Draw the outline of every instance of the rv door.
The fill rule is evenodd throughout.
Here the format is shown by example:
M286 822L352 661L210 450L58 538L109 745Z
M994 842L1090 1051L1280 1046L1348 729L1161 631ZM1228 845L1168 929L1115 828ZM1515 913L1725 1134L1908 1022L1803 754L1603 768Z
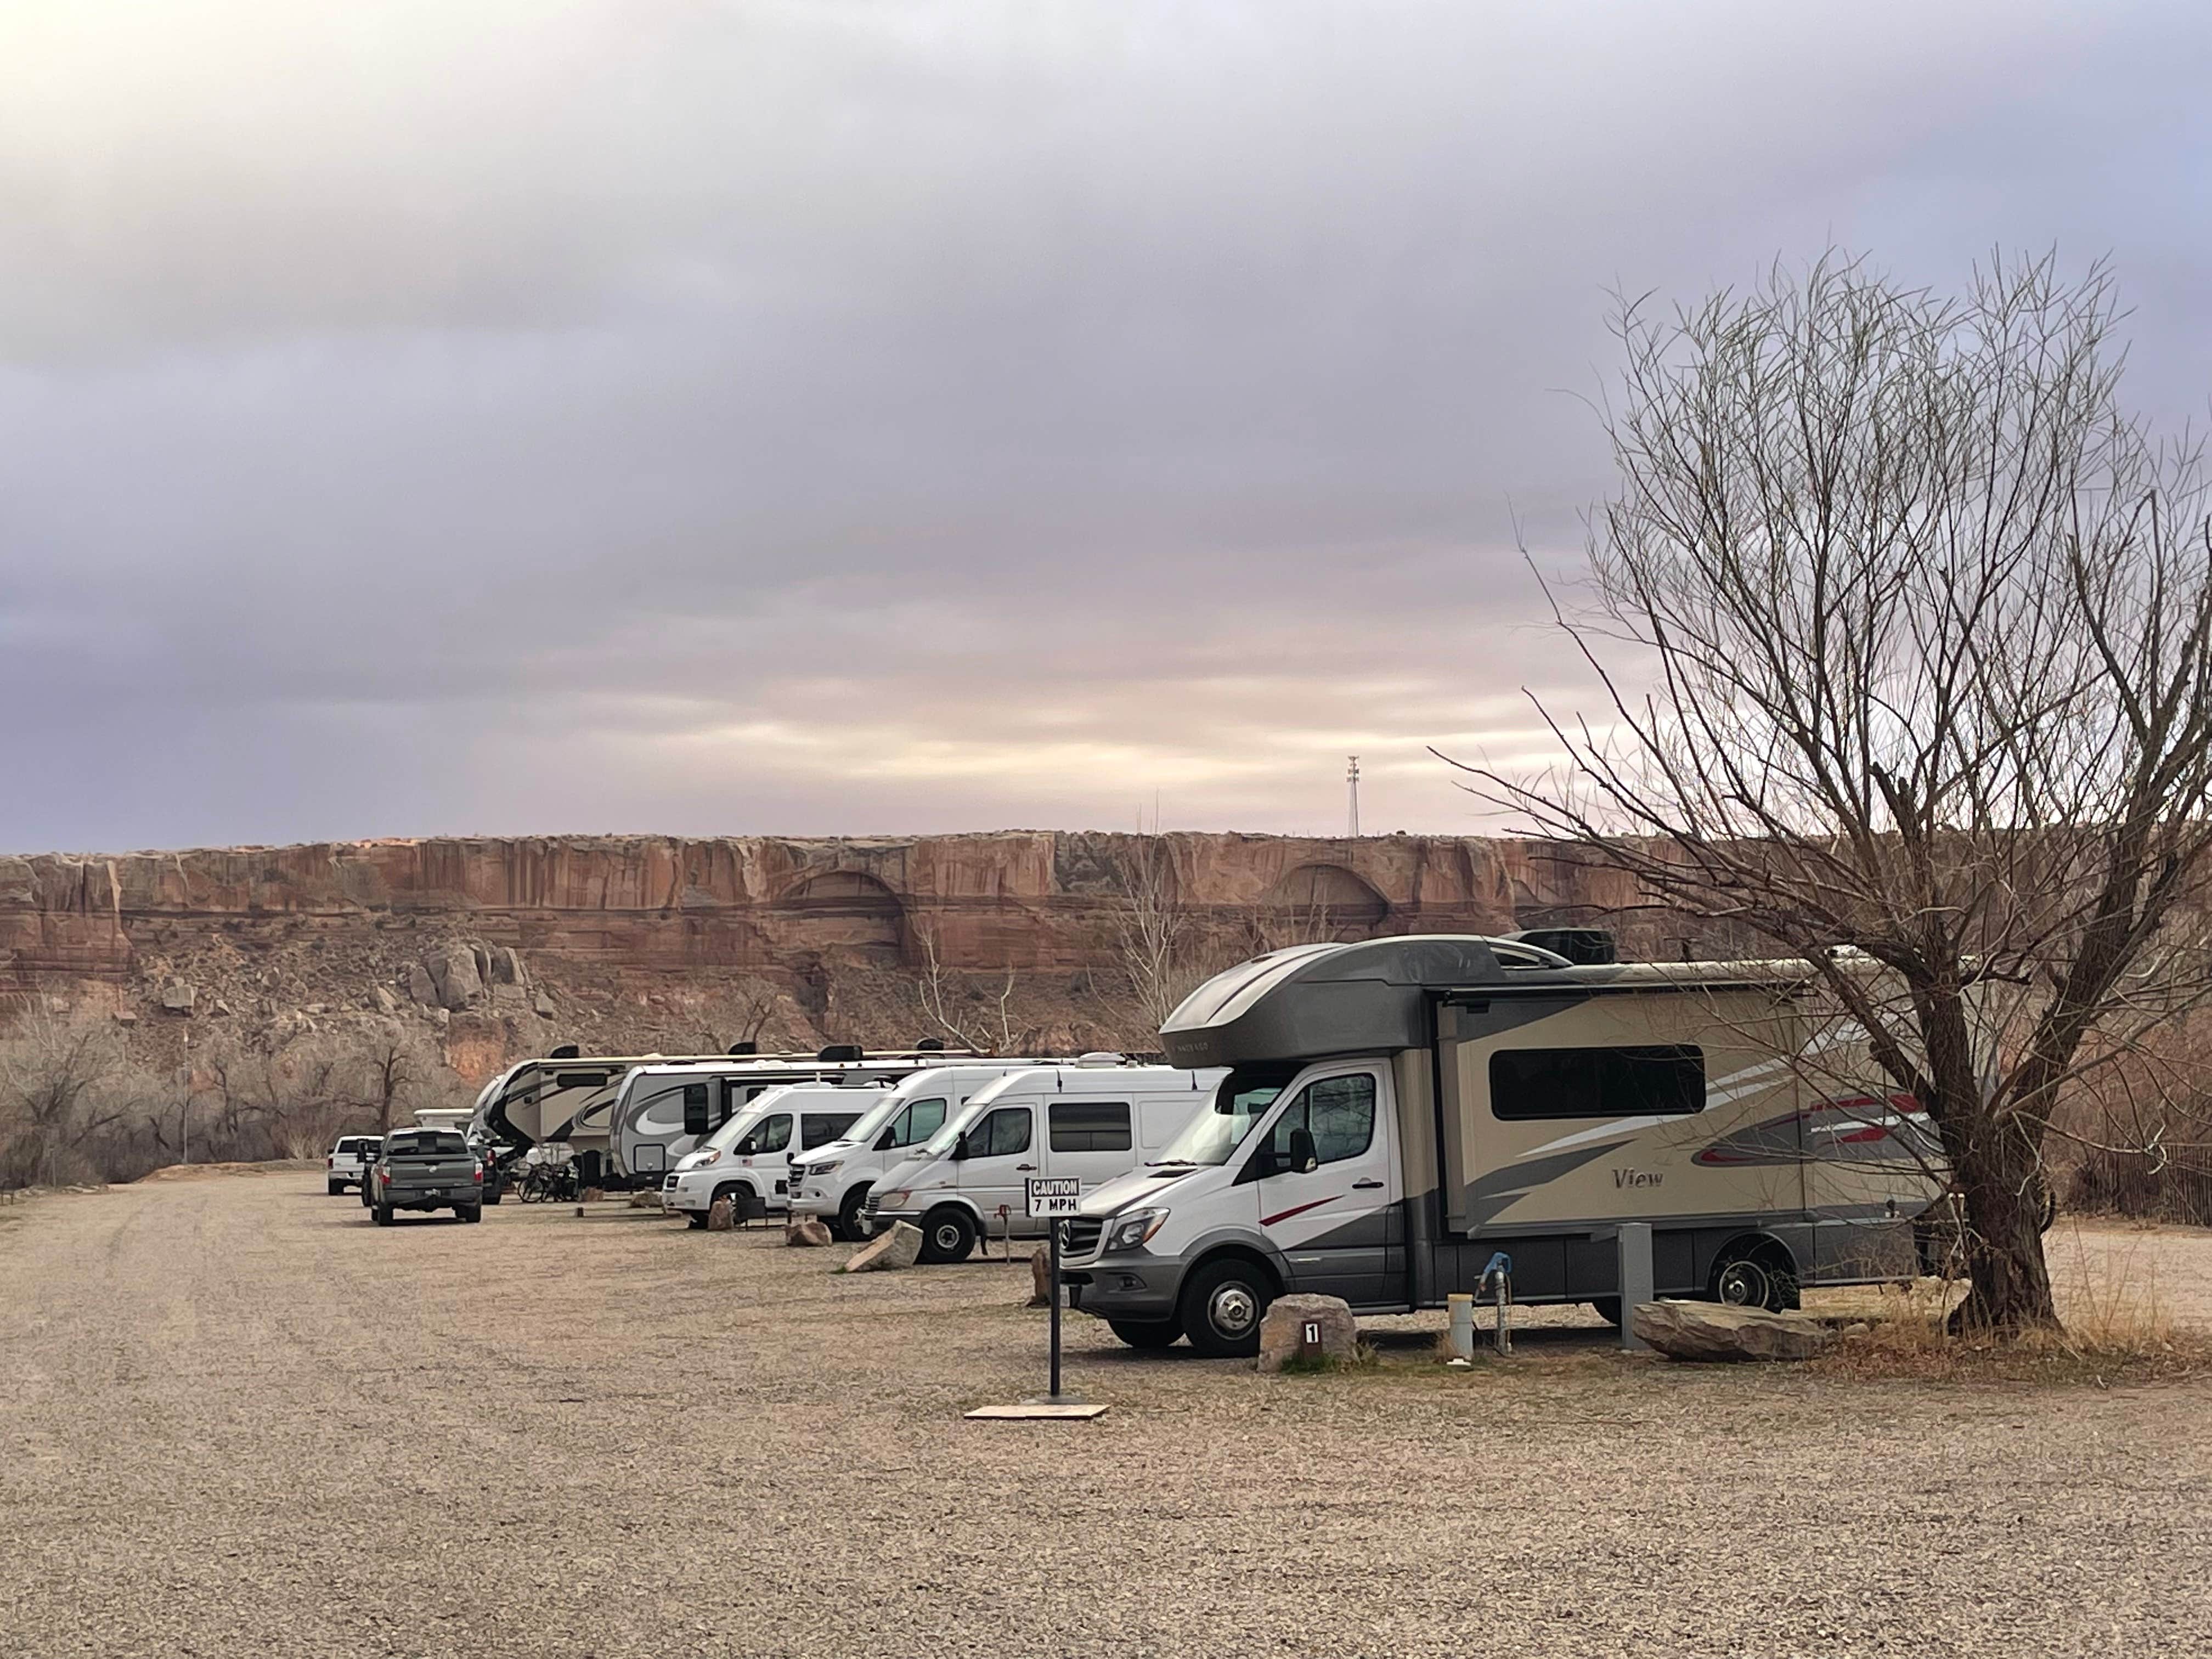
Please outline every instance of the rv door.
M1294 1291L1339 1297L1357 1308L1402 1303L1404 1261L1392 1108L1386 1066L1363 1065L1308 1076L1249 1154L1240 1179L1257 1182L1260 1227L1288 1261Z

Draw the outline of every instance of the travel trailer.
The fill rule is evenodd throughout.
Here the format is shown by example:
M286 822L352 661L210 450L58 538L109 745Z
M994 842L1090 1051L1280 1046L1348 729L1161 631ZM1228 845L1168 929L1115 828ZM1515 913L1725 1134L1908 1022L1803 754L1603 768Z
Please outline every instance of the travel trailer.
M790 1175L792 1211L823 1218L835 1237L849 1240L866 1237L870 1230L862 1206L879 1176L941 1128L946 1117L956 1115L978 1090L1010 1072L1031 1068L1039 1063L1032 1059L977 1061L915 1073L901 1082L837 1140L793 1158Z
M797 1152L836 1142L878 1103L888 1086L879 1082L792 1084L772 1087L680 1161L661 1184L662 1209L684 1214L693 1227L704 1227L711 1205L717 1200L756 1200L758 1212L782 1212L789 1207L790 1160Z
M1619 1228L1648 1224L1657 1293L1779 1308L1795 1304L1798 1286L1907 1279L1917 1270L1914 1224L1944 1185L1927 1119L1867 1060L1863 1034L1825 1016L1803 963L1618 963L1602 933L1575 939L1577 962L1522 938L1406 937L1279 950L1219 975L1190 994L1162 1029L1164 1052L1176 1064L1230 1067L1205 1112L1164 1156L1085 1198L1066 1239L1071 1299L1135 1346L1164 1346L1182 1335L1207 1354L1250 1353L1268 1302L1288 1291L1340 1296L1361 1313L1440 1307L1451 1292L1476 1291L1494 1256L1506 1255L1514 1300L1588 1303L1620 1319Z
M732 1056L635 1066L623 1076L609 1114L612 1167L617 1176L654 1183L710 1134L769 1088L799 1082L891 1083L963 1054L942 1050L863 1051L857 1048L830 1048L815 1056Z
M981 1237L1042 1237L1048 1224L1025 1215L1026 1180L1076 1176L1086 1189L1110 1182L1162 1152L1211 1103L1221 1072L1130 1064L1119 1055L1102 1053L1067 1064L1016 1071L987 1085L915 1153L880 1175L862 1210L872 1229L904 1219L922 1228L921 1260L945 1263L966 1259Z

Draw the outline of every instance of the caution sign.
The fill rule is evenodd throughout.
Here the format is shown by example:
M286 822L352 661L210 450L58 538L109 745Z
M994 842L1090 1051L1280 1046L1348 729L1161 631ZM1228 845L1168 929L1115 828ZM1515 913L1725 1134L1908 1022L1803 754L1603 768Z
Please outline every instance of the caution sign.
M1080 1180L1076 1177L1030 1178L1025 1181L1025 1214L1031 1218L1069 1218L1076 1215L1081 1194Z

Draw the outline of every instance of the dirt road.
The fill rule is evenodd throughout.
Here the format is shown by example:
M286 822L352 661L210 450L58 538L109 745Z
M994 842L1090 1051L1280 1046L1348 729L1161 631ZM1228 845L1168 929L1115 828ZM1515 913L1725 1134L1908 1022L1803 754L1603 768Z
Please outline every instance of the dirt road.
M1019 1310L1027 1270L995 1265L845 1279L826 1271L844 1253L785 1250L766 1233L703 1236L636 1212L497 1208L477 1228L436 1220L379 1231L308 1173L166 1182L0 1211L0 1653L30 1655L1170 1655L2176 1654L2212 1640L2212 1387L2014 1392L1846 1383L1799 1373L1641 1365L1555 1337L1548 1361L1509 1369L1273 1380L1183 1354L1135 1358L1074 1320L1072 1383L1115 1409L1091 1425L970 1425L959 1411L1041 1386L1043 1316Z

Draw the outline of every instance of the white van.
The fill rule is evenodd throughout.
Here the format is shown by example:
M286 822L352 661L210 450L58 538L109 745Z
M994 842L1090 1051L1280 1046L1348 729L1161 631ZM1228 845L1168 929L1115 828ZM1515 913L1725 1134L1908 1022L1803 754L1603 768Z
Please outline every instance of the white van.
M906 1078L837 1141L793 1157L790 1175L792 1211L823 1218L836 1237L857 1240L869 1231L861 1206L879 1176L941 1128L979 1090L1009 1073L1036 1066L1036 1059L971 1062L933 1069Z
M709 1136L706 1144L684 1158L663 1182L663 1210L684 1213L693 1227L704 1227L711 1203L725 1197L736 1203L744 1194L758 1200L763 1212L780 1212L788 1208L790 1158L794 1152L827 1145L847 1133L883 1096L879 1086L803 1084L772 1088Z
M983 1087L915 1153L881 1176L863 1209L872 1228L906 1219L923 1229L922 1261L939 1262L963 1261L983 1234L1042 1238L1048 1224L1026 1217L1024 1184L1030 1177L1077 1176L1086 1191L1128 1172L1169 1146L1192 1118L1207 1109L1224 1071L1129 1065L1116 1056L1098 1055L1067 1065L1037 1067L1009 1074Z

